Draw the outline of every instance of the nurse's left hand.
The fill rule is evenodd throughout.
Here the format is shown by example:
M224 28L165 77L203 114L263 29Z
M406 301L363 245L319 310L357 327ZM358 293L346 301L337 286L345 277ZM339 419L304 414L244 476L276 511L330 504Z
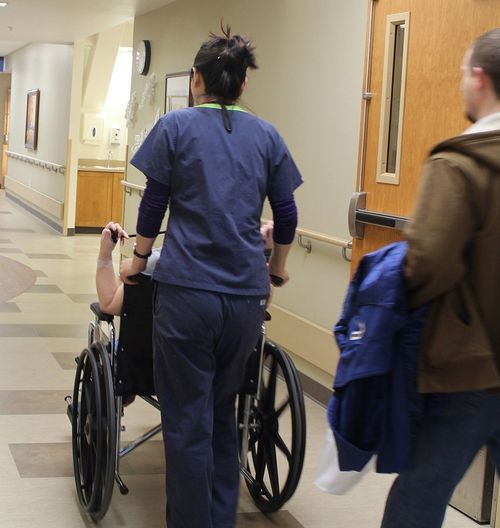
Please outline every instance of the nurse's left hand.
M140 259L136 257L123 260L120 266L120 278L124 283L129 284L134 284L137 283L129 278L142 272L146 267L147 263L145 259Z

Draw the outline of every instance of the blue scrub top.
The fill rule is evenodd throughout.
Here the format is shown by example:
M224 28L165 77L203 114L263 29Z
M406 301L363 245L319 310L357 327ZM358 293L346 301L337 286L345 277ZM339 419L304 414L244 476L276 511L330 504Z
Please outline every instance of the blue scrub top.
M153 275L154 280L180 286L239 295L267 295L269 291L269 280L264 253L264 246L260 232L260 220L266 196L272 201L292 199L294 190L302 183L302 178L283 140L272 125L236 107L229 107L233 132L227 133L222 119L220 105L207 104L168 113L158 121L130 162L148 177L168 186L170 211L164 245Z

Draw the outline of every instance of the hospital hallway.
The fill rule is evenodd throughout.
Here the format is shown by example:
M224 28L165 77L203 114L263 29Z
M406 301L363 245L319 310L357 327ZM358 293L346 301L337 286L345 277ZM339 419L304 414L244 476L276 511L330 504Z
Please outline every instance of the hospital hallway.
M71 428L66 412L65 396L71 394L74 380L75 358L87 344L87 325L92 319L88 304L96 300L94 276L99 243L99 235L62 236L10 199L0 189L0 524L0 528L82 528L96 525L80 508L74 483L71 447ZM369 474L352 490L343 496L328 495L319 491L313 483L326 426L325 408L306 396L307 442L304 469L297 491L280 512L267 516L259 512L242 481L237 523L237 528L355 528L375 528L379 526L386 495L394 476ZM131 492L123 497L116 487L108 513L97 525L106 528L163 528L165 509L162 442L160 437L154 437L123 460L120 465L123 478ZM159 413L143 401L138 399L125 410L123 441L135 438L159 423ZM477 523L449 507L444 528L473 528Z

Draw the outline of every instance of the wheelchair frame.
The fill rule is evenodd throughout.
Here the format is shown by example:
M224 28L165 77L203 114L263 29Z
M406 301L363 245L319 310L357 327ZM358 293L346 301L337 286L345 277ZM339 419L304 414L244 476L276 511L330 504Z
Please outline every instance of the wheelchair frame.
M261 335L248 363L244 384L238 398L237 417L240 446L240 472L257 507L264 513L276 512L294 493L300 479L304 459L306 435L305 407L300 379L291 358L275 344L267 339L263 322ZM129 491L119 472L119 460L161 431L161 423L120 449L120 433L122 429L123 396L115 393L119 353L113 316L101 312L97 303L92 303L91 307L96 319L89 324L88 345L76 359L77 365L72 396L67 396L68 412L72 427L73 465L78 498L82 507L95 521L104 517L110 505L115 481L122 495ZM153 395L138 395L159 411L159 401ZM288 425L290 430L289 438L285 439L279 428ZM277 405L277 397L280 391L286 393ZM107 323L107 331L102 327Z

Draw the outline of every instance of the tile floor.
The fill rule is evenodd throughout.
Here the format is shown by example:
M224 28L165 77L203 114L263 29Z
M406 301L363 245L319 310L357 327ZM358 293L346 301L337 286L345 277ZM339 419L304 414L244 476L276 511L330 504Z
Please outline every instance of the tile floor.
M86 330L90 315L88 303L95 299L94 268L99 238L90 234L64 238L4 196L4 191L0 191L0 493L0 528L76 528L93 527L93 523L79 508L72 474L71 457L71 435L64 398L73 388L74 358L86 344ZM242 486L237 528L328 528L350 528L354 526L376 528L379 524L385 497L393 477L370 474L351 492L341 497L325 495L315 488L313 481L326 423L324 408L306 397L307 425L308 429L306 457L301 482L295 494L280 513L267 517L258 512L244 486ZM155 438L124 460L122 468L130 493L124 498L116 490L108 514L99 524L104 528L161 528L163 524L164 501L163 482L163 461L161 443ZM126 409L124 441L134 438L158 423L158 412L141 400ZM445 523L445 528L473 528L476 523L450 508Z

